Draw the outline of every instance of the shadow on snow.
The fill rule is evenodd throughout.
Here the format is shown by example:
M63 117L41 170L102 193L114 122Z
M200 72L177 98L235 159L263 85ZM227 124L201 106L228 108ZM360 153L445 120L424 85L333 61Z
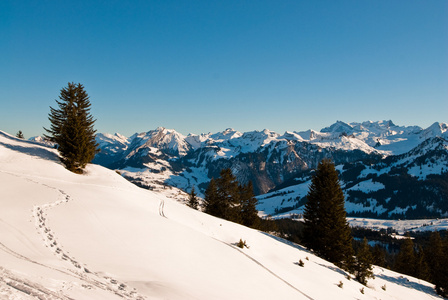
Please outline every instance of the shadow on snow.
M16 145L0 142L0 146L2 146L11 150L47 160L56 161L60 162L59 156L51 150L53 148L48 148L47 146L29 141L28 141L11 136L0 131L0 136L8 139L12 141L19 141L27 146Z

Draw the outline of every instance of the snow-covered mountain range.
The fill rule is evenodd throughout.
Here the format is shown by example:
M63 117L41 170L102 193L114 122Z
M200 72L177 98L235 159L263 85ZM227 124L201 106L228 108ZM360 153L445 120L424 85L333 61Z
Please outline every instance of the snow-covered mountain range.
M97 140L101 149L94 162L116 170L135 183L154 190L166 189L174 187L180 189L172 192L185 196L182 191L187 192L194 186L201 192L205 190L210 179L218 176L222 168L231 168L241 183L252 181L260 201L259 210L272 215L288 212L300 213L309 183L311 172L323 158L332 158L341 173L341 182L347 197L347 212L352 215L388 218L415 218L448 216L448 189L447 185L448 163L448 124L436 122L426 129L416 126L397 126L391 121L348 123L339 121L319 131L310 130L301 132L287 131L283 135L267 130L242 133L229 128L222 132L185 136L173 130L161 128L127 137L117 134L97 134Z
M7 299L187 299L404 299L408 300L439 299L430 283L378 267L374 267L375 278L369 280L367 286L361 285L349 274L315 255L301 246L270 235L193 210L159 193L139 188L125 180L115 172L90 163L82 176L65 170L55 149L36 143L19 139L0 131L0 197L2 205L0 212L0 299ZM121 137L124 146L110 147L111 152L129 147L127 138ZM241 238L248 247L239 248L235 245ZM160 153L148 139L148 150ZM162 137L159 142L166 143ZM112 139L120 139L118 135Z

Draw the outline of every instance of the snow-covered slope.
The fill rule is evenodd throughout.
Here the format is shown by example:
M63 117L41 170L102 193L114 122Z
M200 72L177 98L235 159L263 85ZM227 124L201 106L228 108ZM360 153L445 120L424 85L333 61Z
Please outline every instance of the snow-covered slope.
M249 299L439 299L427 282L375 267L376 277L361 294L362 285L353 280L348 280L344 272L299 246L257 231L198 212L156 193L136 187L114 172L96 165L88 165L85 175L77 175L66 171L59 162L55 150L17 139L0 131L0 197L2 204L0 214L0 298L9 299ZM240 239L245 240L249 248L239 249L235 245ZM297 265L299 260L304 261L304 268ZM343 289L337 286L342 281Z

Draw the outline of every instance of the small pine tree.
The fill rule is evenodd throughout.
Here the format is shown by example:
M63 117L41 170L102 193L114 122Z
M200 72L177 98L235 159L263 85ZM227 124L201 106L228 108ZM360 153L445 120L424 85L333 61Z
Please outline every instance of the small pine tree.
M305 204L304 219L305 223L304 232L304 243L315 251L319 255L342 268L350 271L353 266L353 253L351 230L346 219L345 202L343 193L339 181L337 172L334 165L330 160L324 159L319 164L313 177L307 196L307 203Z
M242 249L245 248L243 247L249 248L249 246L247 246L245 239L244 242L241 238L238 243L237 242L236 246Z
M373 258L368 245L366 237L363 242L357 253L355 267L354 265L355 275L356 279L362 284L366 285L369 278L374 278L372 267L372 262Z
M24 139L24 136L21 130L19 130L16 135L17 138Z
M76 173L82 173L85 167L94 157L97 152L97 144L95 140L95 132L93 125L95 121L90 114L90 108L91 104L82 84L68 83L68 87L61 89L59 100L55 100L59 107L58 109L50 107L49 119L51 124L49 129L43 128L50 134L44 136L51 141L56 143L61 156L61 160L67 169Z
M190 207L194 209L198 209L199 203L197 196L195 192L195 190L194 186L193 186L189 194L188 205Z

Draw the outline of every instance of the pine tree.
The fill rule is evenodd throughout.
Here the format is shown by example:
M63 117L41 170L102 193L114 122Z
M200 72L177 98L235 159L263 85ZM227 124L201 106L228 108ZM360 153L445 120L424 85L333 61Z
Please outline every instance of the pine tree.
M17 138L24 139L24 136L21 130L19 130L16 135Z
M414 249L414 244L411 238L407 234L407 238L403 242L401 246L395 262L394 268L397 272L409 275L414 276L415 274L416 259Z
M221 217L222 213L221 203L220 202L218 198L218 190L215 179L213 178L212 178L205 192L204 203L204 212L206 213L217 217Z
M429 281L431 277L430 275L430 271L423 249L421 245L418 245L418 251L417 251L415 256L416 258L416 262L415 266L414 275L416 277L424 280Z
M254 195L253 190L253 185L251 181L249 181L248 184L239 187L240 191L241 215L243 225L254 228L258 228L260 225L260 219L258 216L258 212L256 208L257 200Z
M431 233L429 245L427 249L427 259L430 270L431 276L431 282L435 284L435 288L438 294L439 294L447 298L448 294L448 268L447 270L448 262L448 240L444 241L441 239L440 235L437 231Z
M305 206L304 217L305 222L304 233L304 243L318 254L324 258L347 270L351 270L353 266L353 252L351 231L346 219L346 214L344 204L345 202L344 197L334 165L330 160L325 159L320 162L314 175L307 196L307 202Z
M256 209L257 200L253 193L253 186L251 182L245 185L240 185L230 169L223 169L220 173L220 177L216 179L212 179L205 193L204 203L205 207L204 212L215 216L251 227L258 228L261 222L258 216L258 212Z
M364 239L362 245L359 249L356 258L356 262L354 267L356 279L362 284L366 285L369 278L374 278L372 268L372 264L373 258L368 245L366 237Z
M188 205L190 207L194 209L198 209L199 201L198 201L194 186L193 186L189 194Z
M220 217L233 222L240 223L241 221L240 192L239 194L239 184L236 178L232 173L231 169L227 168L228 169L223 169L220 173L220 177L216 181L218 189L218 197L220 204L221 211L222 213Z
M428 247L425 248L428 264L430 269L431 277L431 282L436 283L438 275L440 272L441 267L442 269L441 263L441 259L443 256L443 243L439 233L436 231L431 233Z
M444 241L443 244L443 255L441 259L441 265L445 267L440 270L439 279L436 285L436 291L441 295L445 297L448 297L448 267L447 269L448 263L448 236L446 236Z
M386 267L386 253L385 251L380 245L376 244L375 245L373 248L372 255L373 261L371 262L375 265L379 266Z
M59 108L50 107L49 119L51 124L49 129L43 128L50 134L44 136L51 141L56 143L61 156L61 160L68 170L78 173L82 173L82 171L85 167L94 157L97 152L97 144L95 141L95 132L93 125L95 121L90 114L90 108L91 104L82 84L68 83L67 87L61 89L59 100L55 100Z

